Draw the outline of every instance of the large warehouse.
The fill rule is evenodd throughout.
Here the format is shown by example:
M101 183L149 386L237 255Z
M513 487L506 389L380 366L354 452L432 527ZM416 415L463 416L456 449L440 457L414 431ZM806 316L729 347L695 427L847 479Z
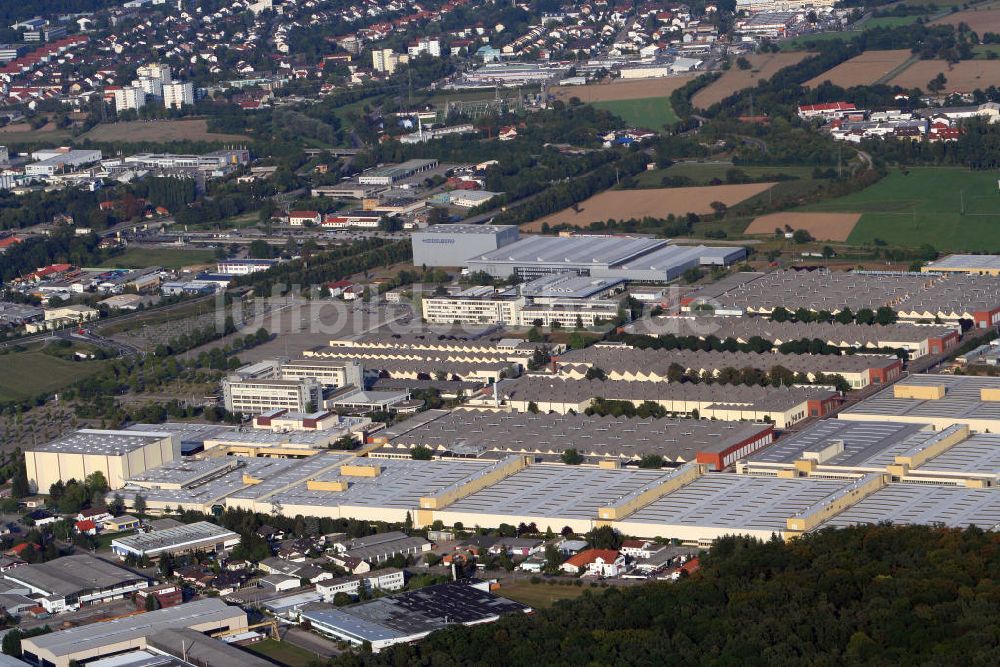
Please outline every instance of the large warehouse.
M62 557L43 563L23 565L10 569L2 574L5 579L27 587L49 614L68 611L111 600L122 599L149 585L149 578L87 554L81 554Z
M129 556L156 558L165 555L173 555L198 552L224 552L230 550L239 544L241 539L239 534L207 521L201 521L146 533L140 533L112 540L111 549L123 559Z
M475 272L482 271L496 278L509 278L513 276L524 279L533 279L548 274L569 272L584 276L620 279L625 281L658 283L672 281L689 269L703 265L726 266L746 258L746 250L741 247L680 246L663 239L617 236L581 236L531 236L497 250L472 257L467 263L469 270Z
M859 421L890 421L908 423L930 424L939 430L955 424L966 424L972 431L984 433L1000 433L1000 378L952 375L919 374L912 375L865 400L846 409L839 415L840 419Z
M81 429L73 433L25 451L26 468L29 484L34 491L47 493L51 485L59 481L64 483L72 479L82 481L94 472L102 472L111 490L121 488L127 478L180 457L180 440L178 436L167 432Z
M468 259L490 252L517 242L520 237L517 226L453 224L455 225L435 225L419 230L414 230L411 236L414 267L450 267L463 266Z

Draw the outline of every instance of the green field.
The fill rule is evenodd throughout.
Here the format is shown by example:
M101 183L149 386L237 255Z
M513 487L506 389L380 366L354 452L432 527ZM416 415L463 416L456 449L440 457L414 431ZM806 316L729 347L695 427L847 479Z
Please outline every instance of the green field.
M708 185L715 179L725 182L727 172L732 169L738 169L752 178L758 178L768 175L782 174L796 177L800 179L811 179L813 168L804 166L743 166L721 163L678 162L665 169L658 169L644 172L636 177L640 187L662 187L661 182L665 176L690 178L693 185Z
M535 609L540 609L550 607L558 601L579 598L586 590L591 590L587 584L581 586L556 584L552 585L545 583L534 584L523 581L501 582L501 587L497 593L502 596L529 606Z
M323 661L318 655L290 643L270 639L266 639L243 647L249 651L255 653L287 667L306 667L315 661Z
M652 97L639 99L592 102L592 106L612 112L622 118L627 125L654 130L660 130L664 125L677 122L678 118L672 108L668 97Z
M926 243L942 251L1000 252L1000 191L996 171L972 171L962 168L911 168L907 174L897 170L865 190L830 201L804 207L803 211L828 211L859 212L863 215L847 241L853 244L872 243L876 238L893 245L916 247Z
M170 269L175 269L191 265L210 263L216 258L214 250L195 248L128 248L123 254L107 259L106 264L122 268L144 268L152 266L159 266Z
M85 361L77 362L64 360L38 351L27 351L0 355L0 363L4 368L4 373L0 374L0 401L21 400L43 393L56 391L99 371L105 363L100 361Z

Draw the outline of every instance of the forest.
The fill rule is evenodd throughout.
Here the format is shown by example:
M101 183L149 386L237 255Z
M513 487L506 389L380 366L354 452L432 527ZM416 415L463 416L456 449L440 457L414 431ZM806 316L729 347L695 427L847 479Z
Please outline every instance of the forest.
M958 530L923 526L903 527L881 525L817 532L787 543L774 539L766 542L740 537L721 538L702 559L700 572L679 582L594 590L531 615L507 616L495 624L447 629L413 645L398 645L380 653L346 653L334 663L340 667L452 665L786 665L836 666L858 664L891 665L991 665L1000 662L1000 535L973 527Z

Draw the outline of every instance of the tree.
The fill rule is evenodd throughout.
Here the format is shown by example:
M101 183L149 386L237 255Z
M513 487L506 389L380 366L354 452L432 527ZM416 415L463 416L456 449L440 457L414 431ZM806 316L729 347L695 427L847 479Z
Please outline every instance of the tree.
M622 545L622 535L610 526L602 526L593 529L586 534L586 538L591 547L597 549L609 549L616 550Z
M898 320L898 315L891 307L883 306L878 308L875 314L875 322L880 325L886 325L894 323Z
M772 321L780 323L785 322L791 319L791 314L784 306L778 306L772 310L770 317Z
M569 448L564 451L560 457L562 462L567 465L578 465L584 462L584 457L574 448Z
M748 70L752 68L752 65L748 59L745 56L741 56L736 59L736 65L738 69L743 70Z
M136 513L141 516L144 514L147 508L147 503L145 497L140 494L135 496L133 503L133 508Z
M3 654L18 658L22 656L21 642L22 634L19 629L13 628L4 634L0 648Z
M938 93L944 90L947 83L947 79L944 74L939 72L936 77L928 82L927 86L927 90L932 93Z
M23 456L18 458L12 481L11 493L13 498L20 499L30 495L30 486L27 478L25 462Z
M814 239L810 232L804 229L798 229L793 232L792 240L797 244L804 244L813 241Z
M590 380L606 380L606 374L601 368L594 366L590 366L585 375L585 379Z
M160 607L159 601L155 595L150 594L146 596L145 603L144 607L146 612L158 610Z
M417 446L411 449L411 459L416 460L431 460L433 457L433 451L429 448L425 446Z
M650 469L658 469L662 468L665 462L663 456L656 454L648 454L643 455L638 465L639 468Z

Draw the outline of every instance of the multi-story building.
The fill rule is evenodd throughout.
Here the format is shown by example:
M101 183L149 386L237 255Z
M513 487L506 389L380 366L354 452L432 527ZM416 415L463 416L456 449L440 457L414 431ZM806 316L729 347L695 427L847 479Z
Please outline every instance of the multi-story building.
M172 82L162 85L162 95L165 108L174 108L179 109L185 106L193 106L195 101L193 82Z
M132 81L132 87L140 88L148 98L150 97L160 99L163 97L163 93L164 81L158 78L145 77L141 77Z
M125 86L114 91L115 109L119 112L127 110L137 110L145 106L146 100L146 94L143 89L135 86Z
M385 49L376 49L372 51L373 63L373 67L376 71L384 73L388 75L392 75L400 64L407 64L409 61L409 54L398 54L392 51L392 49L387 48Z
M299 380L267 379L244 379L237 375L232 375L222 380L223 398L225 407L228 411L249 414L258 414L280 408L303 412L313 412L322 405L322 385L317 379L307 378Z
M143 78L160 79L164 84L172 82L172 77L169 65L157 63L151 63L137 68L137 77Z
M520 240L519 231L516 226L500 225L434 225L421 230L415 230L411 237L414 264L419 267L460 266L467 260L499 249Z
M231 259L218 262L217 267L217 273L225 275L246 275L260 271L266 271L277 264L279 260L271 259Z

